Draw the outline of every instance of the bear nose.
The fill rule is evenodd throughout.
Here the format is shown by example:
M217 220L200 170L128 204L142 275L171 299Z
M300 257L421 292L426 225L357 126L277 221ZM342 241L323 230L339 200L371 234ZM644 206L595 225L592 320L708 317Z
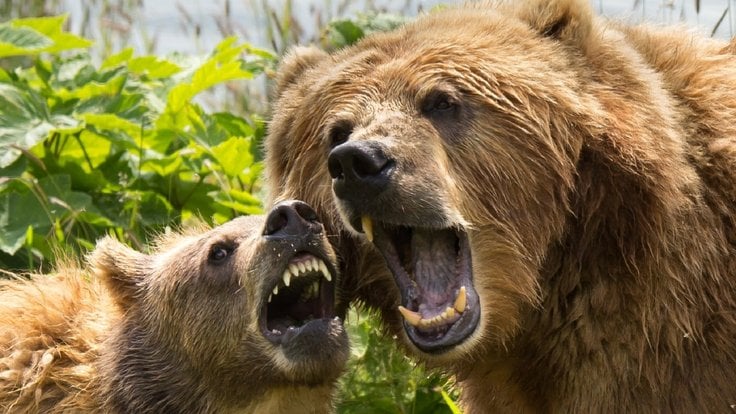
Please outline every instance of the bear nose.
M376 143L362 142L348 142L335 147L330 153L328 159L328 169L333 181L333 190L337 197L355 202L362 202L376 196L388 187L394 168L394 161L388 158L382 146Z
M323 227L316 213L309 204L298 200L288 200L276 204L269 212L266 218L266 222L264 232L264 236L295 236L307 234L318 234L322 232Z

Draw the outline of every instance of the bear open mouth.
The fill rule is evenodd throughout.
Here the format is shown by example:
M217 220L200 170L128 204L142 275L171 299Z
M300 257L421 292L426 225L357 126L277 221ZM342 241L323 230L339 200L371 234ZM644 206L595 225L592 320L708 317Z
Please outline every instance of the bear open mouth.
M473 284L471 255L467 233L462 229L452 228L434 229L375 223L368 216L363 216L361 226L363 231L385 258L401 293L401 304L399 309L404 319L404 326L410 340L423 352L441 353L463 342L474 332L480 319L479 299Z
M281 276L270 289L261 312L261 325L264 336L275 344L283 344L296 336L311 322L335 319L334 300L335 293L333 272L324 260L306 252L302 252L295 255L287 264Z

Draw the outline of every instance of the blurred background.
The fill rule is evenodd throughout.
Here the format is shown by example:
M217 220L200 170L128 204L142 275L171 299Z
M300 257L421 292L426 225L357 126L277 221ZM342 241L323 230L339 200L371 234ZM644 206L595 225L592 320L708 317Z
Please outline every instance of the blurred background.
M185 55L204 54L212 50L223 38L234 35L246 43L272 51L279 56L292 44L317 44L324 47L334 43L325 38L327 24L339 19L374 18L376 14L388 16L392 25L398 19L408 19L443 4L462 3L458 1L422 0L170 0L0 0L0 22L15 18L67 14L67 31L95 41L89 53L98 60L131 46L137 54L169 55L176 53ZM736 0L590 0L597 12L606 16L630 22L648 21L667 24L682 22L695 29L710 36L730 38L734 32ZM239 86L230 85L228 92L220 88L199 99L209 108L243 112L253 111L268 112L268 95L266 81L262 80Z
M237 35L251 44L279 52L292 43L320 43L321 28L335 18L353 18L362 13L375 12L392 13L410 17L441 4L449 4L453 1L428 0L185 0L1 0L0 5L0 19L68 13L71 32L97 40L96 48L102 53L109 53L133 45L138 53L151 53L164 54L173 52L194 53L209 51L225 36ZM645 20L666 23L685 22L706 33L721 37L730 37L736 24L736 17L732 11L736 0L590 0L599 13L632 22Z

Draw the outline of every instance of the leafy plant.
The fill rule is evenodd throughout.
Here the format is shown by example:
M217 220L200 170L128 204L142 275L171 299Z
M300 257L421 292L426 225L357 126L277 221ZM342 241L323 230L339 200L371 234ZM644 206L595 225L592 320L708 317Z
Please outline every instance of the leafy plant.
M33 268L49 262L55 249L88 248L102 234L113 233L142 249L145 238L169 225L196 217L219 224L237 215L261 212L259 175L262 167L259 143L264 134L264 123L258 115L242 117L227 113L208 113L196 101L197 94L223 82L252 78L274 64L276 58L267 51L237 43L233 37L223 40L207 58L135 56L130 48L110 57L97 67L85 51L63 55L59 52L87 47L91 42L61 31L65 17L18 19L0 26L0 55L35 57L31 64L11 71L0 70L0 265L6 268ZM49 59L40 57L51 52Z
M338 19L334 20L328 24L323 32L323 46L330 48L338 48L350 45L356 42L363 37L376 32L380 32L392 30L406 23L409 19L400 15L385 13L365 13L359 15L353 19Z
M360 309L350 310L346 326L350 335L352 356L346 373L341 379L341 391L338 412L344 414L459 414L460 410L454 402L458 396L451 381L436 373L427 372L422 366L412 361L395 346L396 338L387 338L381 329L378 317L372 312Z

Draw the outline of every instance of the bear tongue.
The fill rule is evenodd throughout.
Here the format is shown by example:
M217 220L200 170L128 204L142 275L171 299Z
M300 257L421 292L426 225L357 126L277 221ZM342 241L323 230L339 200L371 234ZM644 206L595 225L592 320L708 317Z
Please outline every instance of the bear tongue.
M420 291L424 307L444 310L448 302L453 299L453 293L457 286L458 280L457 237L452 230L431 230L414 228L412 233L411 246L411 270L414 280Z

